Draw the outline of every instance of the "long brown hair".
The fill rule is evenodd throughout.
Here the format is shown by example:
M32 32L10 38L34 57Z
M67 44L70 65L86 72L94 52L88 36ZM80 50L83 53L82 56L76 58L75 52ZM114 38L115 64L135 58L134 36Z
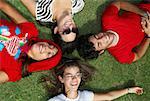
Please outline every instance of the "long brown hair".
M18 62L21 62L22 66L21 69L22 67L22 77L25 77L30 75L31 73L30 74L27 70L28 65L29 65L34 62L36 62L36 60L34 60L27 55L27 53L23 52L20 54L19 60L18 58ZM28 46L30 47L34 44L38 42L35 40L36 38L32 38L28 40L27 45Z
M90 65L76 58L75 59L71 59L63 61L59 66L55 68L51 71L51 75L50 76L43 79L45 81L44 85L48 91L48 94L49 92L51 96L54 96L58 94L63 93L65 94L64 87L64 85L59 81L58 76L64 77L63 76L64 70L67 68L78 67L80 71L82 74L82 76L80 86L82 86L85 82L86 81L88 80L86 79L90 79L92 74L94 73L94 68ZM49 82L53 84L53 87L50 87L48 86ZM52 92L54 93L51 93Z

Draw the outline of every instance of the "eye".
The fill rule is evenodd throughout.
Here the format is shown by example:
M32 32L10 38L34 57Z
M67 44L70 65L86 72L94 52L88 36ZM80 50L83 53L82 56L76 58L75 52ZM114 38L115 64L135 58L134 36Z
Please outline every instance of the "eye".
M68 79L73 78L73 76L71 75L66 75L65 77Z
M78 73L77 72L76 77L81 77L82 75L82 73Z
M96 35L93 36L97 39L100 38Z

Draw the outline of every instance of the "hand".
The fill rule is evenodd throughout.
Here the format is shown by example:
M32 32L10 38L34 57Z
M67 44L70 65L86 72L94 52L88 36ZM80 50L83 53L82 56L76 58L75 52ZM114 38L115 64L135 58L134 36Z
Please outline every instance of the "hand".
M137 87L131 87L133 88L128 88L128 93L134 93L138 95L141 95L143 92L143 88Z
M148 12L143 11L142 16L142 17L147 18L149 17L147 13Z
M143 17L142 18L142 22L141 23L143 30L141 31L145 32L150 38L150 13L148 11L147 13L148 17L147 18Z

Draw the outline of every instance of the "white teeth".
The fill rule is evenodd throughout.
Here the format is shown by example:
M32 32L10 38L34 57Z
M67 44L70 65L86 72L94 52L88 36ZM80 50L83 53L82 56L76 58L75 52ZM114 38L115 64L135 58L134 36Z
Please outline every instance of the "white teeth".
M77 86L77 84L71 84L71 86Z
M41 44L39 47L40 52L42 53L42 50L43 46Z

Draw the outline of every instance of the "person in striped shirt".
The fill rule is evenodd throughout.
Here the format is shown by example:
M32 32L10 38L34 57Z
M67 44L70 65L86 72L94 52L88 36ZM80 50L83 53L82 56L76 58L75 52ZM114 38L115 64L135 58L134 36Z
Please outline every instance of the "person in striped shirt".
M73 19L73 15L76 13L80 12L83 9L84 5L84 1L82 0L36 0L38 1L32 0L21 0L21 1L27 8L36 19L37 20L41 22L51 22L53 25L51 27L53 35L54 41L58 43L62 48L63 52L67 52L67 53L71 52L75 49L76 45L77 35L78 37L79 32L77 27ZM54 23L56 24L53 24Z

